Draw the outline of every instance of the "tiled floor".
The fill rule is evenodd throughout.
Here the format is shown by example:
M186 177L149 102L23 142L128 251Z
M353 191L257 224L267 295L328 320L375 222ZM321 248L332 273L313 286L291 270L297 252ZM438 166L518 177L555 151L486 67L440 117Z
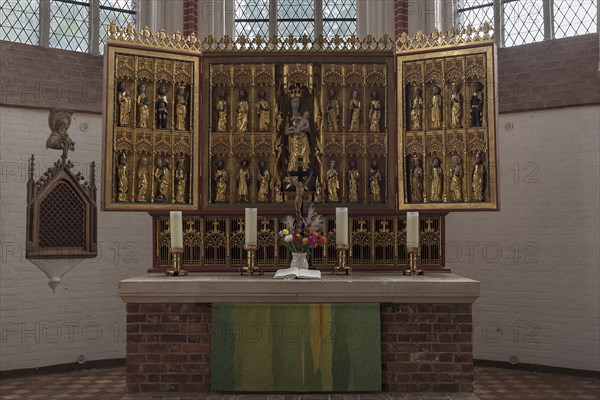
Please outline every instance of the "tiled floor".
M90 370L59 374L32 376L21 378L0 380L0 400L69 400L82 399L107 400L235 400L239 397L251 400L339 400L393 400L415 400L419 399L428 400L469 400L478 398L485 400L600 400L600 379L548 374L493 368L476 367L475 372L475 396L465 394L453 395L435 394L386 396L388 395L342 396L335 395L289 396L233 396L172 396L126 395L125 390L124 368Z

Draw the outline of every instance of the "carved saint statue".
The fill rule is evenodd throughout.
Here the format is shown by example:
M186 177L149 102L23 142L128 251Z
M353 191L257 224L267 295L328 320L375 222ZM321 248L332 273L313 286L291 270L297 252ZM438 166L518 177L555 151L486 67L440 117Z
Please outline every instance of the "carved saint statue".
M378 162L373 159L369 173L369 185L371 200L373 202L381 202L381 186L380 186L382 178L381 173L378 168Z
M360 132L360 113L361 103L358 98L359 94L358 90L352 90L352 98L349 103L348 120L349 127L348 132Z
M460 92L460 87L456 82L452 85L451 108L451 115L450 128L458 128L462 127L462 96Z
M119 156L118 163L118 194L117 201L127 201L128 185L127 160L126 152L121 152Z
M431 125L432 129L441 129L442 125L442 100L441 91L439 86L433 86L432 91L433 93L431 101Z
M258 183L258 202L269 202L269 191L271 180L270 174L266 167L266 161L262 160L259 162Z
M460 157L458 155L454 155L451 160L453 164L451 168L451 174L450 191L452 195L452 199L456 201L462 201L463 197L463 190L462 186L463 170Z
M379 95L377 91L373 89L371 96L372 97L369 114L370 128L370 132L375 133L380 133L380 125L382 105L379 99Z
M327 182L327 186L328 202L338 202L339 200L338 192L339 188L339 175L336 169L336 163L333 159L330 163L330 168L326 174Z
M436 157L432 160L431 183L431 201L438 202L442 200L443 171L440 165L441 165L440 159Z
M62 150L62 158L66 159L69 150L74 150L75 143L72 141L67 131L70 126L72 113L71 111L61 110L51 110L49 116L49 127L51 131L46 143L46 148L58 150Z
M128 126L130 122L130 117L132 101L126 86L126 82L122 81L118 85L118 89L117 100L119 107L119 126Z
M158 93L156 101L156 128L161 129L167 129L168 125L168 101L166 93L166 85L160 85L158 89Z
M474 168L472 184L473 194L474 200L479 201L484 201L484 168L482 160L482 154L478 151L475 157L475 164Z
M282 203L284 202L282 189L282 185L281 178L279 177L278 176L274 183L274 189L273 187L274 193L274 199L275 203Z
M216 108L218 118L217 125L217 132L226 132L228 123L227 124L228 114L228 104L226 98L226 94L224 90L219 91L219 100L217 101Z
M270 119L271 121L270 107L269 103L266 99L266 94L264 90L259 90L258 112L257 110L258 118L258 130L262 132L266 132L270 130Z
M187 176L185 168L185 159L181 158L178 160L177 167L175 173L176 188L175 201L177 203L185 203L185 192L186 186Z
M348 199L350 203L355 203L359 202L359 183L360 175L356 165L356 161L351 159L349 163L350 165L350 169L348 173L348 188L349 190L348 195Z
M138 118L138 122L137 127L140 128L148 128L149 122L149 97L147 96L145 84L141 84L138 89L137 104L138 110L137 114Z
M138 202L143 202L147 201L146 199L146 195L148 188L149 184L148 173L148 162L146 156L142 156L139 163L137 175L138 182L137 199Z
M171 180L169 165L167 159L160 156L158 156L155 162L156 166L155 170L154 175L158 189L158 194L156 197L156 201L163 202L167 201L169 197L170 180Z
M471 97L470 104L471 111L470 113L471 127L481 127L483 122L483 108L484 102L483 85L479 82L475 82L473 88L473 93Z
M315 192L314 199L314 203L318 204L323 202L323 186L320 180L320 179L317 178L315 185Z
M339 102L336 97L335 89L329 89L329 97L326 104L324 108L324 115L325 113L328 128L328 132L339 132L340 112L340 106Z
M228 173L224 167L224 163L221 159L217 163L217 168L214 179L216 184L216 191L215 202L220 203L226 202L227 194L227 187L229 178Z
M423 101L421 91L419 88L415 88L413 92L413 96L411 104L411 111L410 115L411 119L411 130L421 130L422 128L423 105Z
M239 92L239 100L237 104L237 132L244 133L248 131L249 115L249 103L246 98L246 91L242 89Z
M300 112L301 99L297 96L293 96L290 102L291 110L291 114L288 118L288 125L284 132L288 139L288 160L287 171L289 172L298 170L298 159L301 159L304 165L310 167L310 145L309 141L310 129L310 113L306 110L302 115Z
M176 110L176 130L186 130L187 103L186 86L182 83L178 88Z
M412 202L423 202L423 170L419 159L417 155L413 155L411 177L411 186L410 184Z
M239 202L249 202L249 191L250 177L250 173L248 169L248 160L242 160L240 164L240 168L238 172L236 180L237 181L238 197Z

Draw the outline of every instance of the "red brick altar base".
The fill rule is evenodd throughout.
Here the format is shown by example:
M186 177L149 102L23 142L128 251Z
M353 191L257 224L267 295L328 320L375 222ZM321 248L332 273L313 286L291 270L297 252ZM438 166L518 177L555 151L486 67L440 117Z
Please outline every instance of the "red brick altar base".
M382 369L382 392L473 392L473 369L471 304L446 304L384 303L380 305L381 321ZM127 307L127 341L126 360L127 387L129 392L210 392L210 339L211 305L195 303L139 304L129 303Z

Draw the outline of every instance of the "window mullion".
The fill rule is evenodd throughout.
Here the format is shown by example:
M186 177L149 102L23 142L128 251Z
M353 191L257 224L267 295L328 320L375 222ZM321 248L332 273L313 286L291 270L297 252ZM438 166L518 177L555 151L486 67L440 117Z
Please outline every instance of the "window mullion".
M89 9L89 29L88 33L89 41L89 50L91 54L96 55L100 54L99 48L100 42L99 36L100 22L99 24L100 17L99 6L100 8L99 0L90 0Z
M50 28L51 12L51 0L41 0L40 3L39 17L40 23L40 42L39 44L43 47L49 47Z
M493 5L494 9L494 33L496 45L499 47L504 47L504 15L503 0L495 0Z
M554 28L554 0L547 0L543 2L544 32L544 40L549 40L554 39L555 35Z
M276 35L277 35L278 30L277 25L277 6L278 8L277 0L270 0L269 5L269 36L272 37Z
M314 35L315 39L319 37L319 35L323 35L323 1L321 0L314 0Z

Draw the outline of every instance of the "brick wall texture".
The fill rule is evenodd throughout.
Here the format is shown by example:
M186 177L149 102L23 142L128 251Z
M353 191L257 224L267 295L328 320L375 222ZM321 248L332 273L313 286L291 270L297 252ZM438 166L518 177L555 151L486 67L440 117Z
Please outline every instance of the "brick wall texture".
M439 392L472 391L473 372L471 304L381 304L382 392L412 392L416 391ZM126 362L127 386L129 392L210 392L210 340L211 306L207 304L170 303L166 304L127 304L127 349Z
M394 5L395 27L395 36L398 37L404 32L408 33L408 0L394 0Z
M184 28L184 35L188 35L194 32L198 33L198 0L184 0L183 8Z

